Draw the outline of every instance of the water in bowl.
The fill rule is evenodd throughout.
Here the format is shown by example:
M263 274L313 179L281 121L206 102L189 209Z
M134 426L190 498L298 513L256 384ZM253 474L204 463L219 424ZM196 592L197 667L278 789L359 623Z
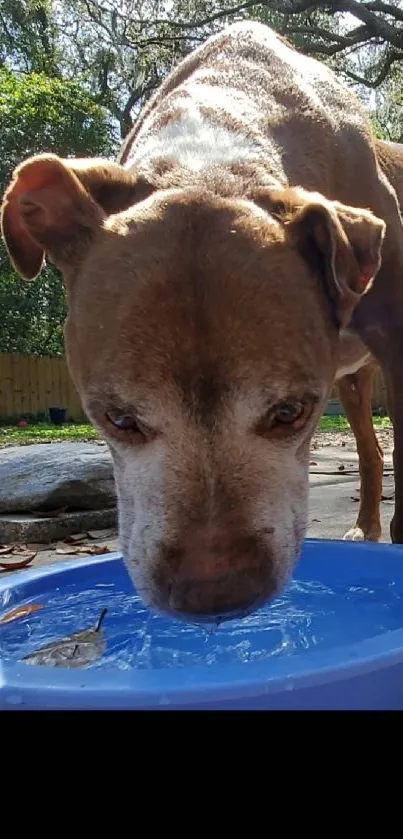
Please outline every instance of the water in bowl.
M390 579L381 583L362 579L358 585L329 586L319 581L293 580L280 598L246 618L224 622L217 627L176 622L146 609L138 596L134 593L122 564L113 563L102 572L102 578L89 589L72 584L50 590L28 602L43 604L42 610L9 623L0 624L0 658L9 661L19 661L46 645L81 630L94 626L103 608L108 610L103 626L106 642L102 655L85 666L89 668L149 669L227 666L235 663L261 661L270 657L299 655L306 651L333 647L358 641L403 626L403 594ZM3 604L0 597L0 619L10 611L10 606L3 594Z

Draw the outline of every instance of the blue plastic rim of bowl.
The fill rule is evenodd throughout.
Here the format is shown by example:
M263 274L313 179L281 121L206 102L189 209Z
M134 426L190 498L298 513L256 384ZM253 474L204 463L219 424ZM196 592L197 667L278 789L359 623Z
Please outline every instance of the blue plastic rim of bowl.
M0 709L150 709L159 710L242 709L313 710L324 709L403 709L403 610L402 606L402 627L377 634L362 641L300 654L213 668L198 666L187 669L132 670L84 669L77 670L28 665L0 660ZM403 598L403 546L318 540L306 540L297 570L298 578L310 579L314 568L317 579L320 568L322 578L353 581L364 574L373 584L388 579L398 586ZM74 583L88 589L94 580L102 580L103 569L119 568L122 560L118 553L65 562L0 579L0 598L7 592L9 607L53 589Z

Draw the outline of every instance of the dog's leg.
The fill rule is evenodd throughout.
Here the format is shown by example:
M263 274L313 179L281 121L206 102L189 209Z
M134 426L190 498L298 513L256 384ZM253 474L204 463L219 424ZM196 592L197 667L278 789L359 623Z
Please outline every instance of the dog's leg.
M389 354L388 362L383 367L387 389L388 405L388 413L393 425L394 437L393 465L394 469L395 497L395 508L390 527L391 542L403 544L403 339L401 339L395 347L395 354L394 358Z
M372 362L362 367L356 374L344 376L337 384L340 397L356 441L359 460L360 480L360 505L357 520L354 526L345 534L344 539L378 541L381 535L380 506L382 490L383 464L383 453L378 441L373 427L372 416L372 389L375 367Z
M358 328L357 331L381 366L387 387L388 401L388 412L393 425L394 441L393 461L395 489L395 508L390 527L390 531L392 542L403 544L403 319L401 314L403 310L403 294L396 293L394 288L391 296L394 302L394 308L387 306L381 302L378 310L382 316L373 327Z

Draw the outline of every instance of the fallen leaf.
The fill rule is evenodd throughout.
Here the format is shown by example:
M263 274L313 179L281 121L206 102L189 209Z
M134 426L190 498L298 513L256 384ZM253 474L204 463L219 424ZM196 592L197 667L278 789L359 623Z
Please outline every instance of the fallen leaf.
M108 529L94 530L88 531L88 536L92 539L106 539L115 535L116 531L113 527Z
M61 555L78 555L81 551L79 547L75 546L67 546L63 547L57 547L55 553Z
M73 534L67 537L66 536L66 541L75 543L78 542L85 540L87 537L87 533L83 533Z
M51 551L55 548L55 544L49 543L45 543L34 542L30 543L27 543L25 547L27 551L33 551L38 552L47 551Z
M338 468L338 471L344 471L345 469L345 468L344 464L340 464Z
M104 651L106 644L105 636L101 626L107 611L106 607L102 612L94 628L83 630L46 645L22 659L28 664L33 665L74 668L84 667L91 662L101 657Z
M107 554L112 552L112 549L107 546L93 545L87 548L83 548L82 547L81 552L90 554L91 555Z
M10 553L21 556L25 557L29 556L33 553L37 552L33 550L29 550L26 545L14 545Z
M44 608L44 604L31 604L14 609L5 615L4 617L0 618L0 624L6 624L20 618L36 612Z
M317 462L313 461L310 461L309 465L312 466L316 466L318 465Z
M12 554L8 556L2 556L0 563L0 570L15 570L23 568L29 564L35 557L37 553L32 553L28 555L24 555Z
M60 555L69 555L73 556L82 555L96 555L105 554L113 552L110 547L103 545L95 545L92 543L89 545L70 545L59 543L56 549L56 553Z

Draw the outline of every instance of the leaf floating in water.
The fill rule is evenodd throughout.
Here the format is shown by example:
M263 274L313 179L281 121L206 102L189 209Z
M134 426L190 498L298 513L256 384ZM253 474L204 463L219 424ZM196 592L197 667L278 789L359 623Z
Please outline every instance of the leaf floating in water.
M38 611L44 608L44 604L27 604L26 606L22 606L15 609L5 615L4 617L0 618L0 624L6 624L25 616L29 615Z
M102 612L94 628L83 630L61 639L43 647L22 659L28 664L54 667L77 668L82 668L101 657L106 647L105 635L101 627L107 611L106 607Z
M101 613L95 626L94 631L98 633L101 629L102 624L107 613L108 609L104 608L101 612Z

